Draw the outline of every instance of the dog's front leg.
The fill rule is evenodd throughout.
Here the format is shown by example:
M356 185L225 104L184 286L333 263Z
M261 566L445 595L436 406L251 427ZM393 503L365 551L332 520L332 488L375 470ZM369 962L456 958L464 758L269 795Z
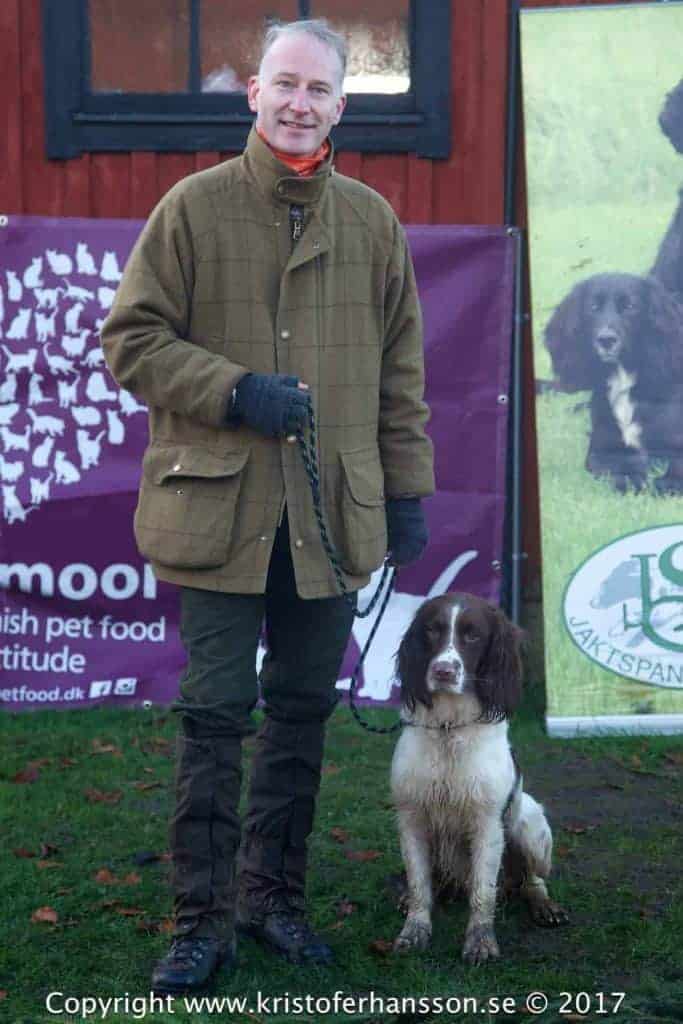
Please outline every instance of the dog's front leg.
M500 956L494 932L494 920L497 882L504 846L504 835L502 825L497 816L483 821L472 837L471 844L472 861L469 892L470 916L467 927L462 954L464 961L477 965Z
M394 949L397 953L427 948L432 934L431 916L432 903L431 858L428 823L422 810L418 808L400 809L398 813L401 851L406 869L408 886L408 914L402 930L394 944Z

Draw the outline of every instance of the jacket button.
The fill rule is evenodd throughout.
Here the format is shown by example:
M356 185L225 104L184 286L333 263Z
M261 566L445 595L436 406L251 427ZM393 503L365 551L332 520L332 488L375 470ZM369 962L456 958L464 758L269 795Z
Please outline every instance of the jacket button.
M259 540L263 542L268 540L268 537L265 535L261 535L263 536L260 536Z
M173 471L176 472L180 471L182 467L180 463L177 464L173 466Z
M291 332L287 329L283 329L280 333L281 338L285 340L289 339L291 335Z
M183 489L179 489L175 492L179 495L181 495L184 493Z
M303 540L299 538L295 542L295 543L296 548L300 548L299 549L303 547Z

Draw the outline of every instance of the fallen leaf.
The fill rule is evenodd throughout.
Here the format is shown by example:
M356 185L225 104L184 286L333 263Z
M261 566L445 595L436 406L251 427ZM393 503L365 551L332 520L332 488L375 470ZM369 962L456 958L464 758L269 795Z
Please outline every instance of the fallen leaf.
M131 907L117 907L115 912L124 916L139 916L144 915L145 911L139 908Z
M123 756L120 748L113 744L107 744L103 743L97 738L93 738L91 745L92 754L104 754L111 753L118 757Z
M101 802L111 804L117 803L121 800L122 792L117 790L108 792L102 791L93 788L89 788L84 791L88 802L95 803Z
M7 990L0 990L0 1000L7 998L8 992Z
M52 860L36 860L36 866L40 869L45 869L58 868L62 866L59 862Z
M666 760L675 765L683 765L683 751L675 751L664 754Z
M383 855L380 851L374 850L363 850L359 851L347 850L345 853L346 858L353 861L365 862L374 860L379 858Z
M597 825L567 824L562 827L565 832L578 835L587 833L595 830L599 827Z
M120 899L109 899L101 902L98 906L102 909L110 909L118 906L122 903Z
M15 774L9 781L14 783L21 784L34 783L39 777L40 773L36 762L29 762L24 769Z
M172 918L166 918L161 921L158 926L158 931L161 933L172 933L176 924Z
M329 763L324 764L321 770L322 775L333 774L337 774L340 770L339 766L331 762L327 762Z
M136 781L132 783L133 788L139 791L145 791L160 787L162 786L162 783L158 781L143 782L141 781Z
M349 832L339 827L333 827L329 833L331 838L337 842L343 844L349 841L351 837Z
M376 955L385 956L389 955L392 951L393 947L393 943L389 940L379 939L369 943L369 950Z
M60 759L59 767L64 768L69 768L77 765L79 763L74 759L66 757Z
M117 880L115 875L108 869L102 867L94 876L94 880L99 884L115 884Z
M48 906L36 909L31 917L31 921L38 923L57 923L58 919L58 915L54 909Z
M55 894L61 896L69 894L75 890L72 886L67 888L61 888L57 889Z
M132 872L127 875L121 880L121 884L130 885L135 885L140 884L141 880L141 876L140 876L134 872Z
M335 905L338 917L348 917L358 909L358 905L346 899L340 899Z
M18 848L13 851L15 856L21 858L33 858L37 856L36 853L25 848Z
M556 847L554 851L556 855L561 858L565 857L570 854L571 850L568 846L561 845Z

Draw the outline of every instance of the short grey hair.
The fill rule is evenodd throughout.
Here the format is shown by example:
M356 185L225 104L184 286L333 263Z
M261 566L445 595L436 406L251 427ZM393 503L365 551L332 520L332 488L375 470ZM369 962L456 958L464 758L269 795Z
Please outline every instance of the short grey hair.
M342 91L348 56L348 49L345 36L331 28L325 17L315 19L303 19L291 22L275 22L269 25L264 35L259 66L259 76L265 56L275 42L282 36L292 36L296 34L303 34L313 37L333 51L338 56L341 72L339 82L340 93Z

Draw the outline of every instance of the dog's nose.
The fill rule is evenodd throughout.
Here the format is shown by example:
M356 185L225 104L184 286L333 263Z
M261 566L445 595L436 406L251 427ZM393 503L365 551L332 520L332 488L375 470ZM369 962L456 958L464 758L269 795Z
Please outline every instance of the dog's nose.
M597 344L601 350L608 354L614 351L618 344L618 336L612 332L602 332L598 335Z
M441 683L447 683L455 681L459 673L459 667L447 661L441 661L435 663L432 668L432 672L435 679Z

